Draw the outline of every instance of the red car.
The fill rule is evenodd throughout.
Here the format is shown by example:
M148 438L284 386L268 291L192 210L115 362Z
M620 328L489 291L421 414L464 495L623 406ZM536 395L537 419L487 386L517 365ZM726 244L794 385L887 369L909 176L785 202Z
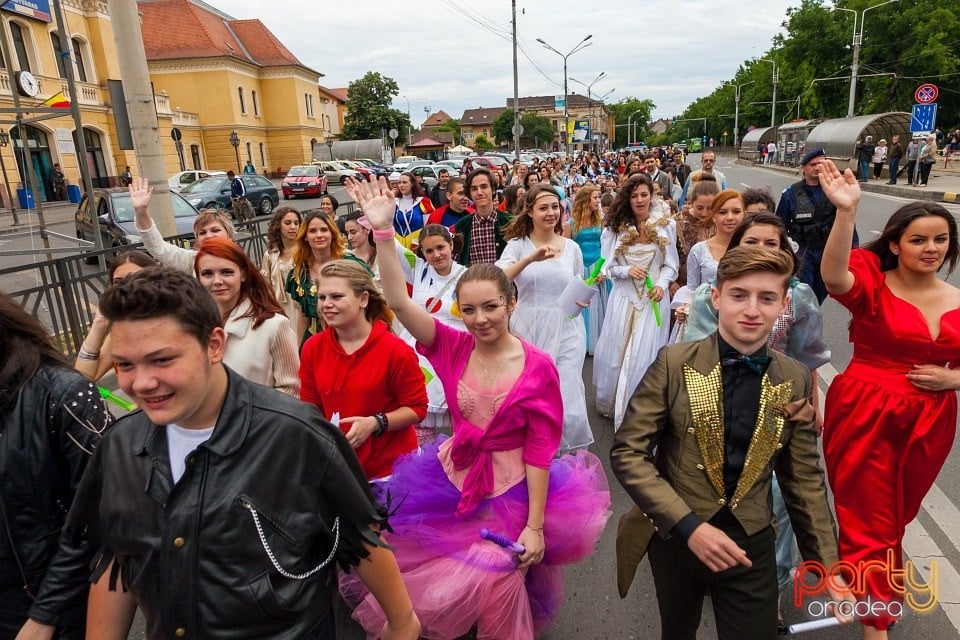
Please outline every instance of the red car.
M282 185L283 198L288 199L292 197L307 196L320 197L328 192L328 180L320 166L302 165L290 168L283 180Z

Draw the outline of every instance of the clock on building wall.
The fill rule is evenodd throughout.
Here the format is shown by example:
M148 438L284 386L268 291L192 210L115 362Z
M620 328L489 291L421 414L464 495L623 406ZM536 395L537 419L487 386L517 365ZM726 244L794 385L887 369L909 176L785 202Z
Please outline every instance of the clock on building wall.
M16 73L15 78L18 91L22 96L33 98L39 94L40 88L37 79L28 71L20 71Z

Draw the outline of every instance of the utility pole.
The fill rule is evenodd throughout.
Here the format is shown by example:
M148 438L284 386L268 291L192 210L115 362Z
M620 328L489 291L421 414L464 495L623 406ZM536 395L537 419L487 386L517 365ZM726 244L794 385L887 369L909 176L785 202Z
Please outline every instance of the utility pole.
M851 68L851 77L848 104L847 117L852 117L855 111L856 87L859 69L859 62L860 50L863 40L864 25L866 13L870 10L898 1L896 0L887 0L876 5L866 8L859 12L859 22L858 19L858 11L835 6L832 9L854 13L853 40L853 56Z
M777 88L779 76L775 60L769 58L765 59L760 60L769 62L773 65L772 80L773 89L772 94L771 121L770 127L775 127L776 125L775 119L776 113L776 104Z
M519 159L520 155L520 141L521 135L519 121L519 93L518 89L517 30L516 0L511 0L512 8L512 18L513 70L514 100L513 126L512 131L513 135L515 159Z
M133 140L140 174L148 179L155 192L151 205L151 215L162 235L171 236L176 234L172 204L159 135L159 125L156 114L155 101L150 81L136 1L126 0L108 0L111 19Z

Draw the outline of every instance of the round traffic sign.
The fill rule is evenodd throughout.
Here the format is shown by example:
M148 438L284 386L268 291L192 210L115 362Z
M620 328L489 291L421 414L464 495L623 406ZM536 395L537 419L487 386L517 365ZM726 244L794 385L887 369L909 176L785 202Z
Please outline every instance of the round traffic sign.
M515 136L522 136L524 132L524 128L522 124L518 123L512 126L511 133Z
M388 133L389 137L394 140L398 137L399 133L397 129L395 128L391 128Z
M177 128L172 128L171 133L171 138L175 141L179 141L182 139L182 135L181 131Z
M916 102L920 104L929 104L934 102L937 98L939 94L938 88L934 84L925 83L918 87L915 93Z

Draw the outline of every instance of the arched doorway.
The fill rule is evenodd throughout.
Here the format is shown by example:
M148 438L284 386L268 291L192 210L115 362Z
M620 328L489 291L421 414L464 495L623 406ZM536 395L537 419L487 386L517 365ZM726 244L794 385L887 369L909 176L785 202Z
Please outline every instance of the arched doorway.
M27 174L23 159L28 155L25 150L29 148L29 156L32 170L35 176L39 193L33 196L43 203L52 198L52 171L53 163L47 133L36 127L28 124L23 126L27 143L25 148L22 140L20 127L13 127L10 131L10 137L13 144L21 182L25 185L27 184Z
M73 132L75 144L80 161L85 163L91 179L93 187L110 187L109 174L106 167L101 136L97 131L84 126L83 131L84 140L82 145L78 143L76 131Z

